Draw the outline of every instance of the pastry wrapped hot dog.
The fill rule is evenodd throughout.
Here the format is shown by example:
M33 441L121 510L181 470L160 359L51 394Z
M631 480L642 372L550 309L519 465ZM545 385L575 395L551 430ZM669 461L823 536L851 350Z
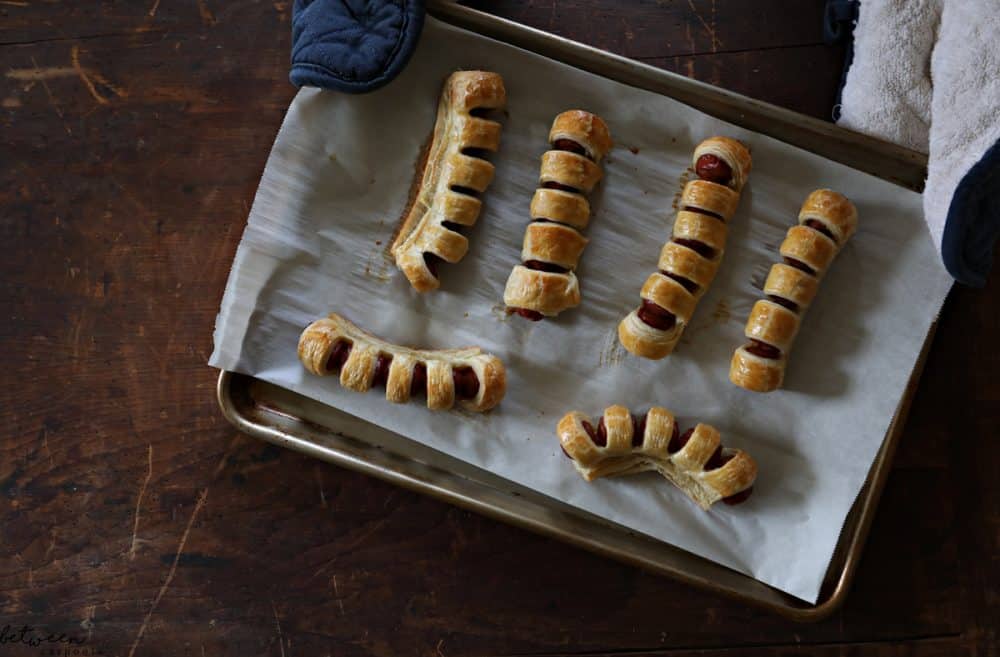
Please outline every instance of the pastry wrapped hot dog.
M522 263L514 268L505 286L504 301L510 311L535 321L557 314L580 303L580 290L575 270L588 240L582 233L589 221L590 207L586 197L603 175L598 164L612 146L608 127L598 116L579 110L571 110L558 115L554 121L548 138L552 148L542 156L540 186L535 192L530 208L532 222L527 227L522 249Z
M437 266L441 262L458 263L468 250L469 244L462 231L476 222L481 208L480 196L492 182L495 167L485 159L485 154L498 151L501 123L478 116L486 111L501 109L506 105L506 94L502 78L496 73L477 71L459 71L448 77L441 95L433 135L419 187L390 250L398 266L416 290L423 292L439 287Z
M713 137L702 142L695 150L693 164L697 178L688 182L683 189L680 209L675 220L671 239L663 246L658 263L658 271L649 276L641 291L641 305L622 320L618 328L619 341L632 354L651 359L660 359L670 354L676 346L698 303L715 277L723 256L727 232L727 224L735 214L741 191L751 170L751 155L744 145L727 137Z
M387 400L403 404L413 396L426 394L427 405L430 410L450 409L457 401L461 406L474 411L485 411L498 405L504 396L506 387L505 369L498 357L482 353L478 347L437 350L418 350L392 344L370 335L336 313L331 313L328 317L314 322L302 332L298 346L299 358L308 371L321 376L338 373L341 386L364 393L374 386L385 386Z
M601 477L626 475L644 471L655 470L678 487L705 510L720 499L729 504L738 504L749 497L757 474L757 465L753 458L743 450L721 447L719 431L708 425L700 424L682 434L672 413L665 408L653 407L644 416L634 417L626 407L616 405L607 408L595 427L588 416L576 411L568 413L558 423L557 431L563 450L583 477L588 481Z
M779 249L784 261L773 265L764 286L766 298L755 302L746 324L745 335L750 341L736 350L731 360L730 379L734 384L755 392L769 392L781 387L787 362L787 355L797 334L802 317L817 292L819 281L839 251L857 229L857 210L846 197L834 191L822 189L811 192L799 212L798 224L789 229Z

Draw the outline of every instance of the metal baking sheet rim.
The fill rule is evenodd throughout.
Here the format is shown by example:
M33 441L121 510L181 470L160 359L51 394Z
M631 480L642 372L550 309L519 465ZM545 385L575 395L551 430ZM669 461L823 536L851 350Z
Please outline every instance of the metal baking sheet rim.
M854 575L934 333L932 326L869 476L847 518L826 576L819 600L814 606L706 559L642 535L465 464L462 474L396 454L368 441L356 430L349 436L328 421L323 425L277 402L266 404L252 398L251 389L281 391L281 396L307 404L320 404L246 375L223 371L218 378L217 395L223 414L238 429L254 437L393 483L456 505L710 591L767 609L798 622L814 622L827 617L843 603ZM926 156L786 110L452 3L431 1L428 9L439 19L598 74L681 100L707 113L804 148L910 188L919 190L926 172ZM357 419L361 432L384 431Z

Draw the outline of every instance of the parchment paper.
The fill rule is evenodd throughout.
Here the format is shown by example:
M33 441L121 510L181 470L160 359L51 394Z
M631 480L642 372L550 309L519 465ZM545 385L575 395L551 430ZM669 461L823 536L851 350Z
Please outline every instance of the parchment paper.
M418 51L400 78L378 92L357 97L305 88L294 99L269 157L222 302L210 365L255 376L302 393L556 498L738 570L811 603L815 601L842 524L873 462L926 335L950 286L924 225L919 195L814 155L717 120L669 99L607 80L428 18ZM420 147L430 134L442 81L457 68L495 70L506 80L509 101L495 177L463 262L441 267L442 289L425 295L416 294L385 252L406 203ZM725 261L674 355L658 363L631 357L616 343L616 323L639 302L638 293L670 231L676 201L696 143L716 133L737 138L751 146L755 164L730 231ZM604 116L617 143L604 165L605 177L592 199L594 215L580 269L583 304L556 319L534 323L502 314L503 286L518 257L550 124L557 112L580 107ZM639 411L657 403L675 411L685 428L700 420L719 427L724 443L751 451L761 468L754 494L745 505L702 511L655 473L585 484L560 451L554 429L559 416L574 408L596 415L615 402ZM433 348L479 345L506 362L509 385L505 401L492 413L430 412L420 403L391 405L378 390L361 395L341 388L336 378L308 375L296 358L296 343L302 328L333 309L390 341ZM761 396L730 385L727 366L779 245L808 192L821 186L847 193L860 210L860 229L828 272L792 351L784 390Z

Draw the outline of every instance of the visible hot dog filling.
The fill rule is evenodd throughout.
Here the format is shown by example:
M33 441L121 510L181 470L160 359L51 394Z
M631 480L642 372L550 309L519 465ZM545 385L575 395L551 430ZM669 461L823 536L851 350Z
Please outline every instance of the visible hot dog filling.
M582 194L581 190L575 188L570 186L559 183L555 181L547 181L541 184L542 188L559 190L578 194Z
M604 417L602 416L599 421L597 429L595 443L601 446L607 446L607 430L605 424Z
M695 172L701 179L723 185L728 185L732 179L732 169L725 161L714 155L706 154L699 157L695 165Z
M427 376L426 365L423 363L417 363L413 369L410 390L411 396L416 396L422 394L426 394L427 384Z
M552 146L553 150L569 151L588 158L592 160L593 159L589 154L584 146L570 139L564 138L553 141Z
M708 245L698 240L694 240L685 238L673 238L672 241L676 243L691 249L706 259L712 259L715 255L715 250Z
M467 156L476 158L486 160L491 151L483 148L469 147L465 147L460 150L462 154Z
M393 357L384 353L380 353L377 358L373 379L373 385L380 386L385 386L387 382L390 367Z
M464 225L453 222L447 221L442 221L441 226L448 230L459 234L463 234L463 230L466 229Z
M529 269L553 273L565 273L569 271L569 269L558 265L537 260L527 260L522 264Z
M328 372L335 372L339 371L348 358L350 354L353 344L345 340L339 340L334 344L327 361L326 368Z
M816 275L816 271L806 264L796 259L789 257L785 256L783 259L784 263L790 266L800 270L811 275Z
M598 432L589 421L585 420L581 422L584 429L594 444L598 446L606 446L606 431L604 434L602 439ZM603 418L602 418L599 425L603 423Z
M661 274L679 283L691 294L696 294L699 289L699 285L689 279L668 271L660 270Z
M724 222L725 220L722 216L715 213L709 211L705 209L693 206L683 206L682 211L692 212L695 213L705 215Z
M695 172L701 179L719 184L726 185L732 180L732 169L726 162L713 155L703 155L696 162ZM674 314L647 300L643 301L637 312L639 319L652 328L664 331L672 329L677 322ZM699 240L672 237L671 241L694 251L706 259L713 259L717 254L715 249ZM666 270L660 270L660 273L678 282L691 294L697 294L699 285L687 278ZM721 221L726 221L721 216L698 207L684 205L683 210L709 216Z
M532 321L539 321L544 318L543 314L534 310L523 308L508 308L509 312L513 313Z
M799 308L797 304L792 301L776 295L769 294L765 296L769 300L775 303L784 307L793 312L798 312Z
M632 416L633 428L632 447L641 447L644 441L644 438L647 416L648 415L644 414L638 417Z
M722 448L720 444L713 453L705 464L703 468L705 471L709 471L720 468L732 458L732 456L722 456Z
M480 192L472 188L467 187L459 185L451 185L450 190L456 193L462 194L476 198L478 198Z
M809 219L804 222L804 225L817 231L823 234L836 243L836 239L831 231L823 224L819 221L814 219Z
M723 498L723 502L728 505L737 505L747 500L751 495L753 491L753 485L744 490L727 497Z
M744 347L746 351L752 354L764 358L778 360L781 356L781 351L777 347L755 339L750 339L750 342Z
M664 309L651 301L643 299L640 307L637 312L638 318L652 328L663 331L668 331L674 328L676 324L676 316L668 310Z
M497 113L501 111L497 108L481 107L476 107L468 110L469 115L477 118L486 119L493 119Z
M678 436L679 430L678 426L675 422L674 433L668 445L668 453L672 454L677 452L684 448L687 443L694 432L694 428L689 429L682 434Z
M442 262L446 262L442 258L431 252L424 252L423 257L427 268L433 277L438 278L437 265Z
M474 370L470 367L463 367L453 368L452 374L456 397L460 399L471 399L476 397L479 391L480 384L477 376Z

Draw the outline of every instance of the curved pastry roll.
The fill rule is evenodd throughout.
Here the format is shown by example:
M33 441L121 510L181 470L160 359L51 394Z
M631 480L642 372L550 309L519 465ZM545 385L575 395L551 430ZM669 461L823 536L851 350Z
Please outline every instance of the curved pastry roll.
M843 245L857 229L857 213L852 203L839 193L823 189L811 193L803 205L799 215L799 224L790 228L779 250L785 262L773 264L764 286L765 298L754 303L744 333L750 341L736 350L732 358L729 377L734 384L755 392L769 392L781 387L787 362L787 355L794 341L803 315L817 293L819 280Z
M478 196L485 192L493 179L494 166L483 158L484 153L498 150L501 130L500 123L473 115L473 111L502 109L506 103L506 94L502 78L495 73L480 71L458 71L449 77L440 98L434 131L419 187L390 250L398 266L416 290L423 292L438 288L439 284L436 267L439 260L451 263L459 262L468 250L468 240L458 230L476 223L482 204Z
M486 411L498 405L505 394L506 384L505 369L501 361L493 355L483 354L478 347L459 349L433 350L412 349L389 343L367 333L336 313L331 313L329 317L312 322L301 334L298 345L298 357L307 370L316 375L325 376L338 373L341 386L360 392L366 392L374 386L385 385L387 400L397 403L403 403L425 391L428 409L436 410L449 409L457 402L472 411Z
M657 271L648 278L640 293L641 305L622 320L618 327L619 340L630 353L650 359L660 359L672 353L693 313L698 301L705 293L716 275L724 253L728 224L737 209L741 190L749 174L751 163L750 153L740 142L724 137L713 137L701 143L695 150L694 169L700 177L687 183L682 191L680 209L675 219L671 239L662 248Z
M540 184L531 201L530 212L532 221L526 231L521 254L523 264L515 266L505 286L504 301L509 310L532 320L555 315L580 303L580 290L575 271L588 240L580 233L589 223L590 207L585 195L595 187L602 175L599 163L612 145L608 128L598 116L579 110L571 110L556 116L549 134L551 149L542 155Z
M679 488L705 510L720 499L733 505L748 498L757 474L757 466L753 458L742 450L722 447L719 432L709 425L699 424L682 435L673 413L661 407L652 407L645 416L635 417L623 406L615 405L606 409L596 425L585 414L575 411L566 414L557 424L557 432L564 453L572 460L577 471L588 481L602 477L627 475L654 469Z

